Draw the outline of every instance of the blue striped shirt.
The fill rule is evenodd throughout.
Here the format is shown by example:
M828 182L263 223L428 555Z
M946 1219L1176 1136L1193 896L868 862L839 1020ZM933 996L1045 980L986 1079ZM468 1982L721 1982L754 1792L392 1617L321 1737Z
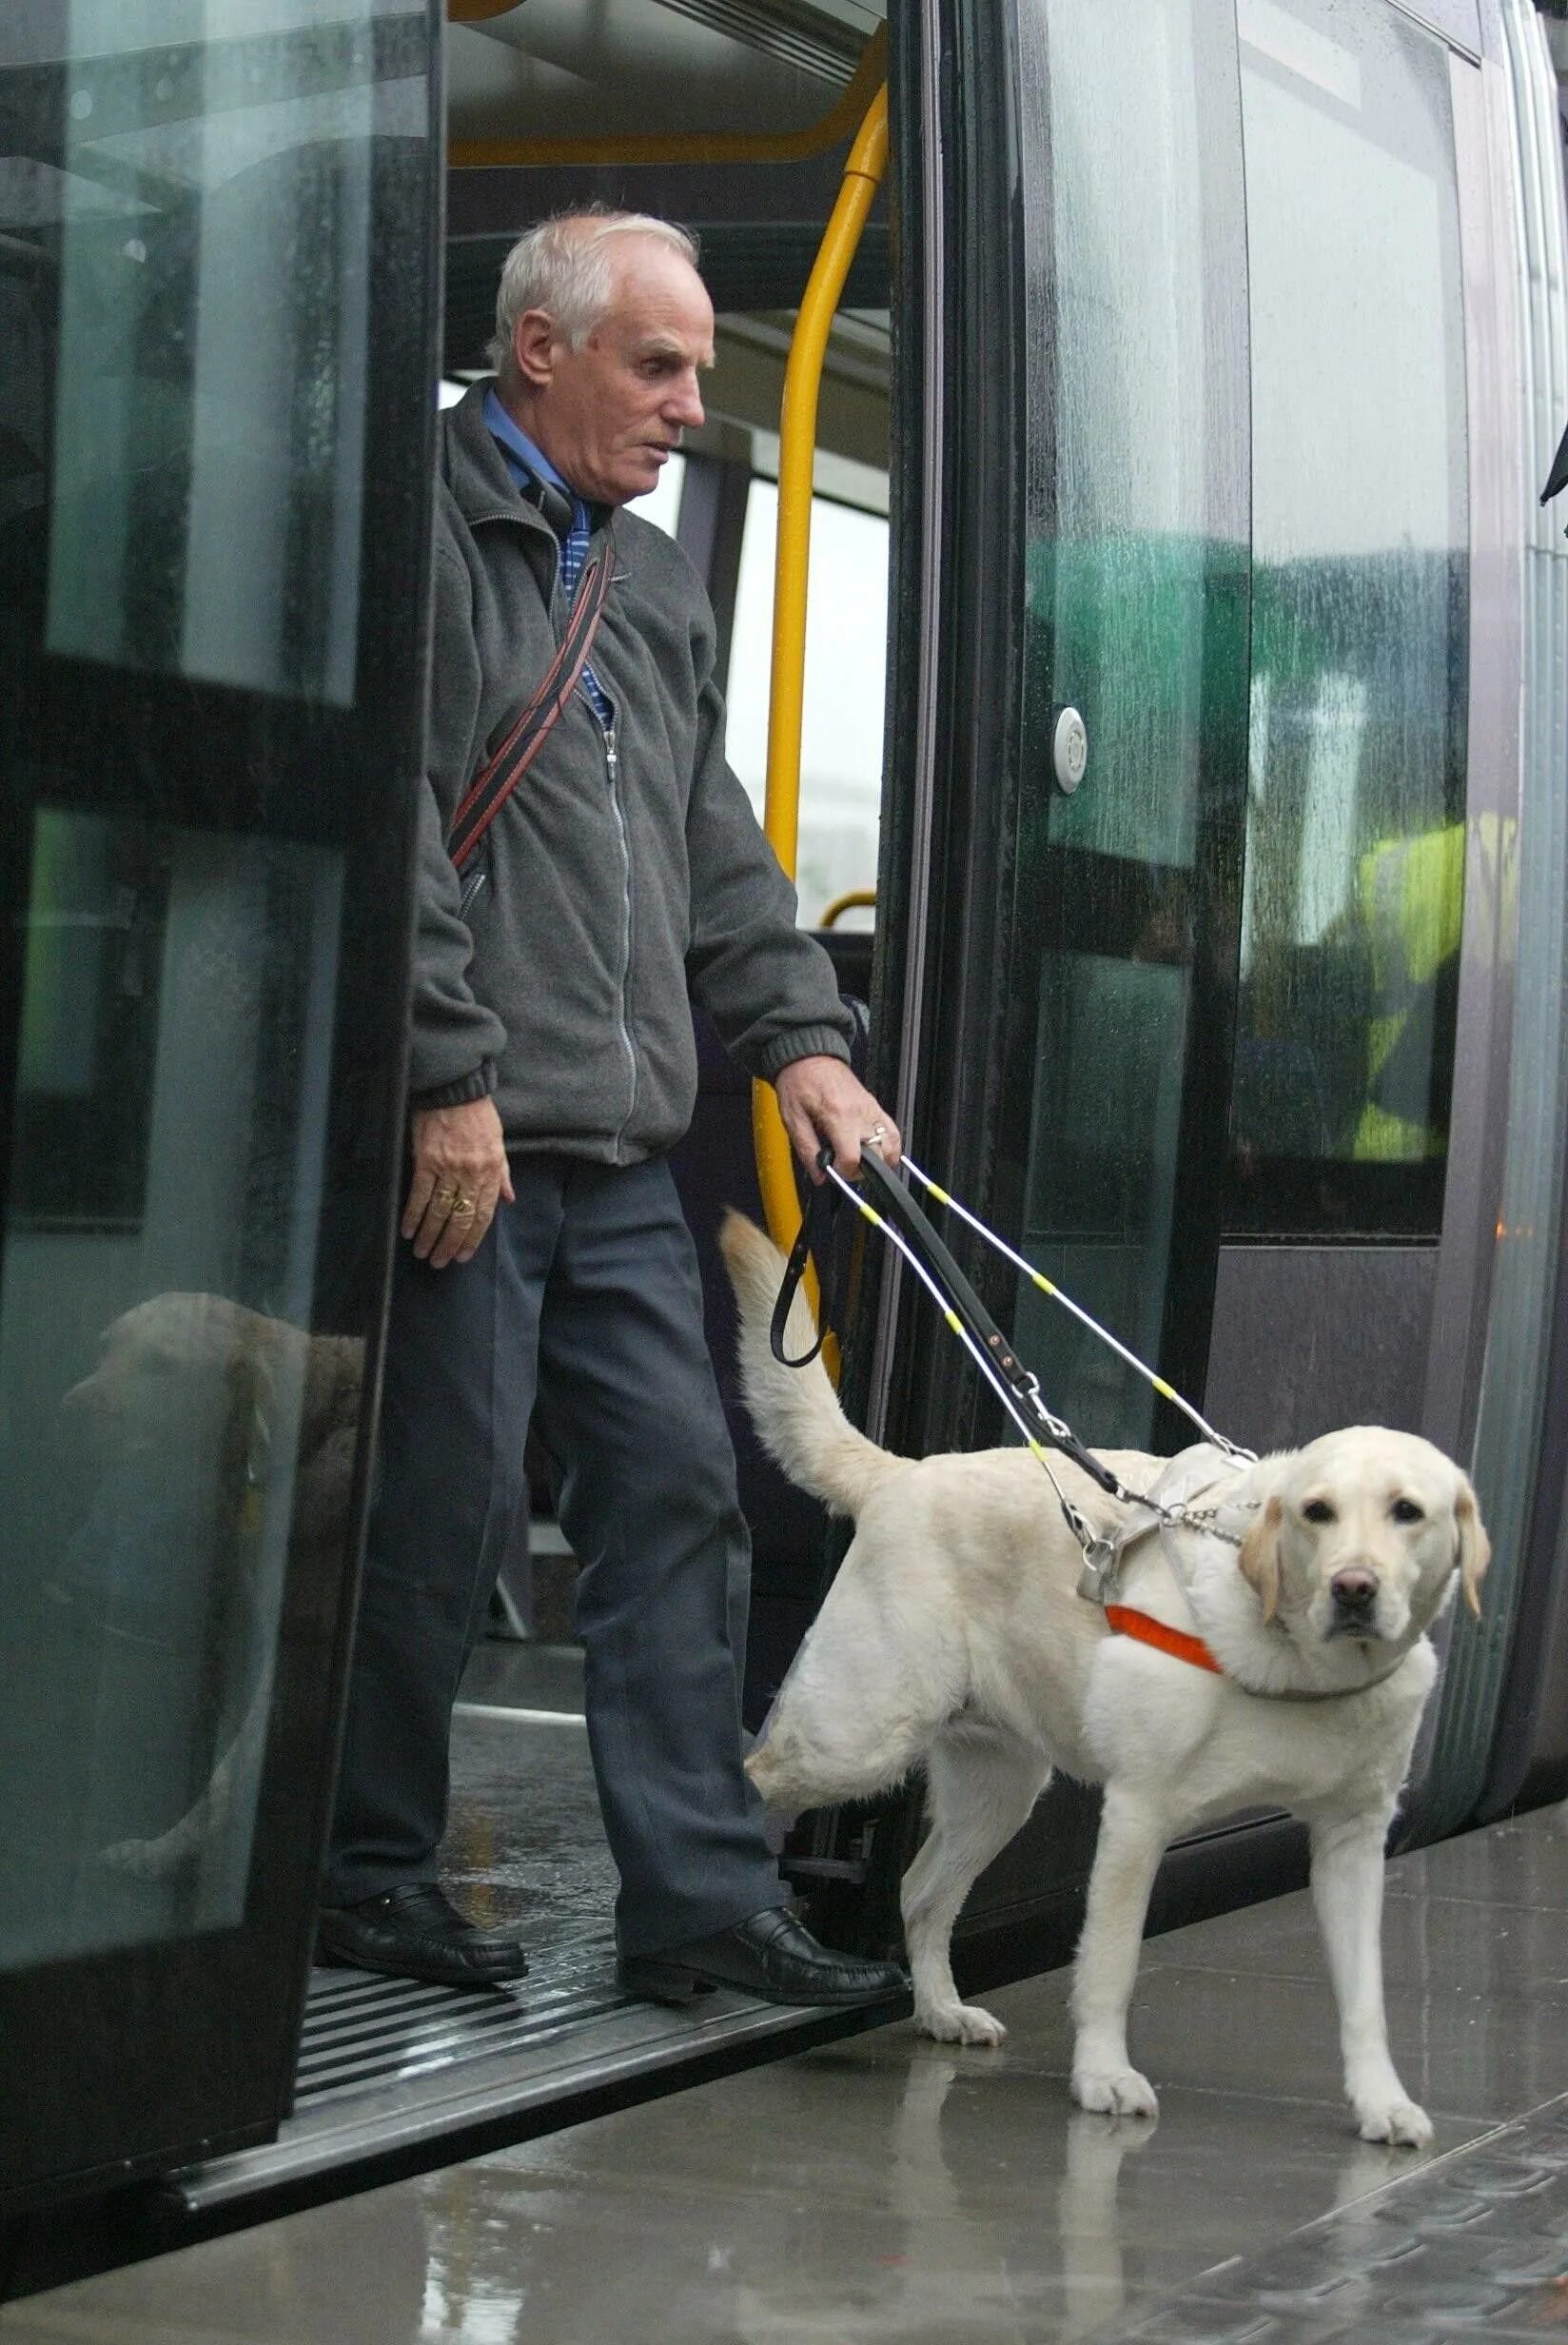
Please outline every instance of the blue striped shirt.
M532 440L508 414L493 387L486 394L481 412L519 488L540 480L562 492L571 501L572 520L560 554L562 584L569 601L574 595L586 559L591 534L589 506L564 480ZM614 711L590 663L585 663L578 682L607 737L613 730Z

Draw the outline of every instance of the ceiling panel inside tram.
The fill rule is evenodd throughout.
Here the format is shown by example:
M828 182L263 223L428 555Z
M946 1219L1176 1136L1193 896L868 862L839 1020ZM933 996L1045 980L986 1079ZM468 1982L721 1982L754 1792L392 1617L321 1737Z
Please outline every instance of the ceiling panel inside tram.
M448 27L447 100L453 139L516 136L611 136L657 128L668 133L763 133L804 128L818 119L850 78L866 41L886 15L885 0L608 0L589 10L578 0L528 0L528 5ZM451 14L459 21L466 13L461 0Z

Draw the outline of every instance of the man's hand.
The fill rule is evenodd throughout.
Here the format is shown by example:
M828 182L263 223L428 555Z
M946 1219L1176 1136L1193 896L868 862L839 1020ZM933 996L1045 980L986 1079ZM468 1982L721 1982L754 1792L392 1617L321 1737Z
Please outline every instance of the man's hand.
M896 1126L844 1061L826 1054L792 1061L777 1075L774 1086L783 1122L798 1157L814 1183L823 1179L815 1158L825 1142L833 1149L835 1168L851 1181L858 1174L862 1142L873 1140L879 1156L890 1168L898 1165L902 1142Z
M402 1236L413 1241L414 1254L436 1269L471 1260L491 1223L499 1197L515 1201L500 1119L492 1098L485 1097L455 1107L416 1110L411 1116L413 1172L401 1228Z

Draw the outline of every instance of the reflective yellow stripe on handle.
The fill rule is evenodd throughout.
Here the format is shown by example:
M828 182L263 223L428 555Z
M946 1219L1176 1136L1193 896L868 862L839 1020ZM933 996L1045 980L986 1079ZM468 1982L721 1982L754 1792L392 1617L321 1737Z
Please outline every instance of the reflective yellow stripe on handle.
M788 877L795 878L811 513L819 387L828 337L861 232L887 166L888 105L886 85L878 91L851 148L843 181L798 312L786 371L781 415L776 559L764 829ZM771 1084L755 1084L753 1123L759 1187L770 1233L782 1251L793 1246L800 1222L792 1150ZM814 1277L808 1269L807 1291L814 1315L820 1313Z

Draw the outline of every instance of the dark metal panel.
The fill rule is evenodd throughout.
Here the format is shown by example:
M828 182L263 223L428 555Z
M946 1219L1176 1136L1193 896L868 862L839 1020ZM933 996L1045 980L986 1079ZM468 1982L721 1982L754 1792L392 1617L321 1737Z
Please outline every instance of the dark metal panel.
M1221 1250L1204 1411L1228 1436L1261 1451L1298 1444L1337 1426L1371 1423L1418 1432L1438 1253L1434 1247L1260 1246L1227 1246Z
M1483 1821L1568 1795L1568 1248L1559 1258L1547 1399L1541 1425L1541 1464L1521 1567L1498 1734L1477 1811Z

